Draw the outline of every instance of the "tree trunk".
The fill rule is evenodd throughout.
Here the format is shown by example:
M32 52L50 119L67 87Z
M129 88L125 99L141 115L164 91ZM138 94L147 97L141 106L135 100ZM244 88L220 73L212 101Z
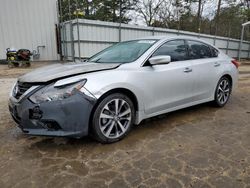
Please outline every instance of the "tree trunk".
M217 11L216 16L215 30L215 35L217 35L219 23L220 14L221 6L221 0L219 0L218 3Z
M86 6L87 4L85 14L87 18L89 15L89 2L90 1L86 0Z
M201 8L202 0L199 0L198 8L197 19L197 32L201 31L200 30L200 26L201 12Z

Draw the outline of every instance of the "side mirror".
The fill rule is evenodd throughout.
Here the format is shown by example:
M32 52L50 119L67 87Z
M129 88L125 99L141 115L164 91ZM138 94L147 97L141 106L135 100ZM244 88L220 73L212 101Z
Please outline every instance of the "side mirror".
M155 56L150 58L149 61L150 64L153 65L163 64L167 64L171 62L171 57L167 55L158 55L160 56Z

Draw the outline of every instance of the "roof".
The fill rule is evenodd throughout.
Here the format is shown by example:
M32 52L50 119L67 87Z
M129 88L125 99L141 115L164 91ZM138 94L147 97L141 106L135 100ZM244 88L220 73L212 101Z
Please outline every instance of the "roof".
M149 39L164 40L174 40L178 39L187 40L193 40L202 42L214 47L217 49L214 45L206 41L196 37L184 36L170 36L165 35L161 36L155 36L141 37L137 39Z
M159 39L157 40L166 39L187 39L198 40L203 41L201 40L200 39L196 37L182 36L173 36L161 35L159 36L153 36L141 37L137 39Z

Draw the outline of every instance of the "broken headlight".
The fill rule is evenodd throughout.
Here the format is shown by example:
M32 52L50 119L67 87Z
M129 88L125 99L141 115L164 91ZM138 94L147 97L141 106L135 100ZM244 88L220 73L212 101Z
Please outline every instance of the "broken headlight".
M62 100L69 97L73 95L77 92L80 91L82 92L82 89L85 84L87 80L83 80L78 82L60 86L55 86L54 83L49 85L42 88L32 95L31 95L29 99L34 103L40 103L49 101Z

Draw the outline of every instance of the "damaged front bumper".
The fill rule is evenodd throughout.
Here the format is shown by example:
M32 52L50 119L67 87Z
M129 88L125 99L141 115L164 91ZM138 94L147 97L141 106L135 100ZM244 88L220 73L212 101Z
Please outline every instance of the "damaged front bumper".
M79 138L88 135L89 121L92 109L96 102L96 99L88 96L80 92L79 92L65 99L61 100L45 102L40 104L35 104L30 101L27 97L17 102L14 97L10 97L9 102L9 108L11 115L23 132L29 134L33 135L56 136L63 136L74 137Z

